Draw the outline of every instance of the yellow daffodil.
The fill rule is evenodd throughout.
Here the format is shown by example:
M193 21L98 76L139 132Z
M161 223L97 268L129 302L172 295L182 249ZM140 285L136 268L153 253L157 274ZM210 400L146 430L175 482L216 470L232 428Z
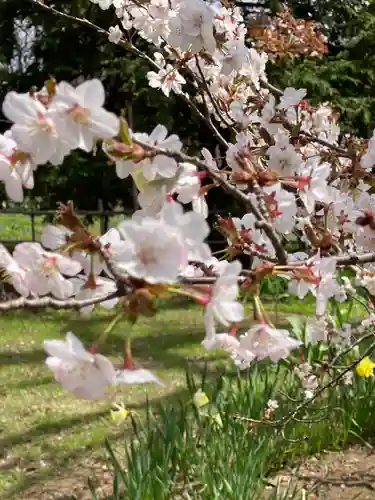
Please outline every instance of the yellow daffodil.
M374 375L375 364L368 356L364 358L356 365L355 370L357 374L358 375L362 377L370 377Z
M197 407L195 408L200 408L204 406L209 403L209 399L207 396L202 390L199 390L194 394L193 399L193 404Z
M116 404L114 404L115 410L111 410L110 412L111 418L115 423L119 424L123 422L127 417L129 415L129 411L125 409L122 405Z

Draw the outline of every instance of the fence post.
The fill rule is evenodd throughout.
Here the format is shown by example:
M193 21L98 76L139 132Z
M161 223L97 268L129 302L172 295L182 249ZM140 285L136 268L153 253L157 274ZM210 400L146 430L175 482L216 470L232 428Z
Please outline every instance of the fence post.
M99 199L98 202L98 208L100 212L100 216L99 214L100 220L100 231L101 235L102 235L107 232L108 228L108 214L107 216L104 212L104 205L102 199Z

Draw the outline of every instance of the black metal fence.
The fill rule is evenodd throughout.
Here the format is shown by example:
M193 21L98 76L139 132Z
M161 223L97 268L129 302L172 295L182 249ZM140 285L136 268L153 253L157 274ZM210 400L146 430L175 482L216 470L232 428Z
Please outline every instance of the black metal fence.
M56 214L56 210L44 210L36 209L32 208L8 208L0 210L0 242L8 246L13 246L18 243L26 241L39 241L37 230L37 220L41 217L52 217ZM104 233L108 230L110 223L110 219L114 217L131 216L132 212L131 210L105 210L99 201L98 209L94 210L76 210L77 214L84 217L86 216L95 218L99 223L100 234ZM30 221L29 225L30 231L28 231L29 237L27 238L8 238L4 235L7 233L5 225L9 223L9 216L6 221L2 216L22 215L28 217ZM15 220L17 224L17 220L15 216Z
M38 228L39 224L36 222L42 217L52 217L56 214L56 210L43 210L32 208L21 208L10 208L0 209L0 242L9 248L13 248L18 243L28 241L39 241ZM130 209L107 210L103 208L103 204L100 200L96 210L75 210L77 215L95 218L95 223L99 223L98 229L102 235L109 230L111 218L130 217L134 211ZM27 238L18 237L14 238L5 236L7 232L6 224L9 224L10 216L4 220L3 216L21 215L28 217L30 221L28 234ZM209 239L210 245L222 245L223 241L218 234L212 235ZM15 217L11 224L17 224L17 218ZM13 231L17 233L19 231Z

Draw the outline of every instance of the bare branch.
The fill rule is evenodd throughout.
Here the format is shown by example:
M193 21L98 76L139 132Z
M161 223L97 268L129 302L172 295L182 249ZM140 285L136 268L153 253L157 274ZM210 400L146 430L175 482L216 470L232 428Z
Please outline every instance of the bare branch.
M227 117L222 116L221 112L215 99L212 95L209 88L206 80L200 65L199 60L197 55L195 55L195 60L201 80L201 82L197 82L202 84L204 88L204 90L207 94L211 103L213 106L217 114L226 126L234 132L238 132L234 129L233 123L229 123L226 118Z
M0 303L0 312L5 312L20 309L26 309L45 308L50 307L54 309L78 309L97 304L119 297L119 292L116 291L104 296L89 298L91 299L81 300L71 299L61 300L50 297L44 297L33 299L29 299L21 297L16 299Z
M354 254L347 256L337 257L336 260L336 265L339 266L345 266L363 264L375 262L375 252L373 253L368 253L360 255L356 255Z
M109 35L108 31L96 25L85 18L80 18L67 14L56 9L46 4L41 0L29 0L34 4L47 11L55 15L70 20L68 21L73 21L86 26L96 31L100 34Z

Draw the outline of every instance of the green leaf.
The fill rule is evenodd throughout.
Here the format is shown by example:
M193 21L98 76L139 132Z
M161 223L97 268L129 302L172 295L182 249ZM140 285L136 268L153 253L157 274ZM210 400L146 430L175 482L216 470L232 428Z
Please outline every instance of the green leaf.
M123 143L127 145L132 145L133 143L130 137L129 128L128 124L125 118L121 116L120 121L120 137Z

